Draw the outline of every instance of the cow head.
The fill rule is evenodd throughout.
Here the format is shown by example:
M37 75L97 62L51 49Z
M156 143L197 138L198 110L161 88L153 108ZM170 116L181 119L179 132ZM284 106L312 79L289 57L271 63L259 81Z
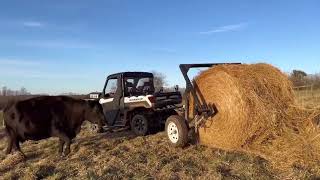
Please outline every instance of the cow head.
M85 118L92 123L97 124L98 124L99 130L100 131L102 130L102 126L104 126L106 122L105 119L102 106L101 105L97 100L89 100L88 102L87 100L88 107L85 114L86 117Z

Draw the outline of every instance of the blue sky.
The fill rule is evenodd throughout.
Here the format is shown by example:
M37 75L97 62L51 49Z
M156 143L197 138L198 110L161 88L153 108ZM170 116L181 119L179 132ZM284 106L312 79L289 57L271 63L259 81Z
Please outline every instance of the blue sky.
M228 0L221 1L207 0L190 1L174 0L113 0L97 1L72 0L64 1L34 0L22 1L14 0L8 1L0 0L0 86L7 86L14 89L19 89L22 85L33 93L46 92L54 94L65 92L72 92L85 93L96 90L102 90L106 75L120 71L148 71L155 70L166 74L170 85L176 84L185 85L179 70L178 65L182 63L227 62L239 62L248 63L265 62L273 64L287 72L293 69L301 69L309 73L320 72L320 1L271 0L267 1L250 1Z

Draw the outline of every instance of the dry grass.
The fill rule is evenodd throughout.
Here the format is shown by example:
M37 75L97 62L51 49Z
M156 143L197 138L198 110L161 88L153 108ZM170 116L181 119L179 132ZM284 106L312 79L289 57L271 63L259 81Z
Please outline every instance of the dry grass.
M18 152L11 155L5 156L3 152L6 147L6 140L0 138L0 179L196 179L283 179L284 175L272 168L271 164L266 160L256 155L249 153L233 151L228 151L191 144L184 149L174 148L169 144L163 132L157 134L144 137L136 137L127 131L99 134L92 133L86 126L75 140L71 147L72 153L67 157L62 157L58 156L58 140L54 138L40 141L30 141L26 142L21 146L27 156L27 160L23 160ZM312 170L297 166L293 168L290 178L301 179L310 179L320 177L320 173Z
M13 179L17 178L28 179L63 179L67 178L76 179L165 179L191 179L196 177L204 179L277 179L277 173L270 168L268 162L262 158L257 156L238 152L228 152L216 149L207 148L202 146L190 145L184 149L172 148L168 143L164 133L160 133L144 137L135 137L129 131L101 134L97 135L89 132L88 130L83 130L79 137L75 141L72 146L72 152L68 157L62 158L57 155L57 139L52 139L35 142L31 141L24 143L22 147L28 158L25 162L18 153L6 157L2 152L0 155L0 179ZM1 138L0 145L0 151L5 149L5 141Z
M312 90L314 89L306 89L304 90L296 90L295 93L297 103L302 106L309 109L312 108L320 107L320 89Z
M3 113L4 112L0 111L0 128L4 126Z

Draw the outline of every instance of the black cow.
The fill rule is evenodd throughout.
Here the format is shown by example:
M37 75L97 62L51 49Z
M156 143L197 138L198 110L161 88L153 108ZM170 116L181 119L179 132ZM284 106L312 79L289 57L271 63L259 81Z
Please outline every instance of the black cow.
M98 126L101 130L104 123L104 117L102 107L97 101L88 101L76 99L65 96L43 96L29 99L8 104L4 111L4 120L6 129L8 136L8 146L6 152L7 154L11 153L13 147L24 155L21 150L19 143L28 140L39 140L51 137L58 137L60 142L59 145L59 153L62 155L64 151L65 156L70 153L70 148L71 140L79 133L82 124L84 120L88 120L93 123L98 124ZM64 149L64 145L66 145L65 151Z

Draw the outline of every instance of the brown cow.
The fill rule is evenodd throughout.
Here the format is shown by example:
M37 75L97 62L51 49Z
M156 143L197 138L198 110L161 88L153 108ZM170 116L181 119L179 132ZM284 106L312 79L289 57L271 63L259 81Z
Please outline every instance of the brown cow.
M11 153L13 147L23 154L20 148L20 142L23 142L27 140L39 140L51 137L58 137L60 142L59 145L59 153L62 155L64 151L65 156L70 153L70 148L71 140L79 133L82 124L84 120L88 120L93 123L97 124L102 130L102 126L105 122L102 107L97 101L88 101L76 99L65 96L43 96L39 97L8 104L4 111L4 120L6 129L8 136L8 146L6 152L7 154ZM65 151L64 149L64 145L66 145Z

